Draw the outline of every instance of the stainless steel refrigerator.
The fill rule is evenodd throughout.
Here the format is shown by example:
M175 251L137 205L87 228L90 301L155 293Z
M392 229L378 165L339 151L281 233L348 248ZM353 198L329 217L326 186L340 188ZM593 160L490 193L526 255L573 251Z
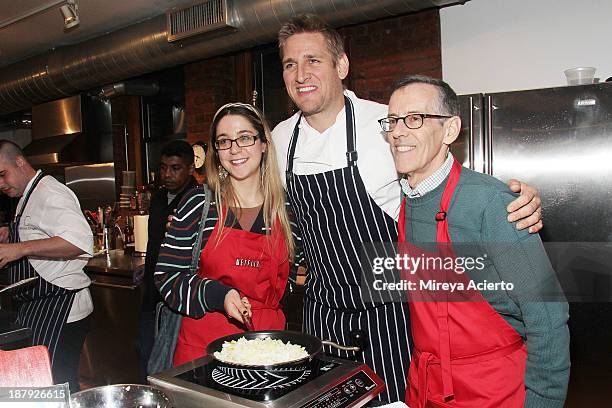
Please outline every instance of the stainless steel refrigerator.
M567 406L602 406L609 403L606 391L612 381L612 115L612 83L460 96L462 133L450 150L466 167L492 175L504 181L515 178L537 187L541 193L545 227L540 233L570 303L570 322L572 358L572 371Z

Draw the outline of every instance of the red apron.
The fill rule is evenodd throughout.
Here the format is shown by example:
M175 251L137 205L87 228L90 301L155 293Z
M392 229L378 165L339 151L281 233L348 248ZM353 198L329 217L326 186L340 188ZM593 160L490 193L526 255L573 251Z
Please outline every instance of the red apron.
M219 227L218 221L200 256L199 277L213 279L239 290L241 295L247 297L252 307L252 321L254 330L285 330L285 317L279 303L285 291L289 271L288 252L278 220L271 236L230 228L224 228L223 236L220 242L215 246ZM235 320L230 318L223 312L207 312L201 319L183 318L178 338L173 361L175 366L206 355L206 348L209 343L223 336L244 332L246 328Z
M523 407L525 396L524 374L527 355L526 347L521 337L494 309L477 290L469 293L469 301L424 301L413 301L409 303L414 344L414 351L409 371L406 401L411 408L444 407L478 408ZM450 202L461 173L461 165L455 160L440 203L440 210L437 216L437 243L451 243L446 216ZM405 231L405 203L403 201L399 218L399 242L406 242ZM449 245L441 245L437 256L454 256ZM445 280L468 282L467 274L460 275L451 271L452 278ZM405 244L401 250L410 251L410 244Z

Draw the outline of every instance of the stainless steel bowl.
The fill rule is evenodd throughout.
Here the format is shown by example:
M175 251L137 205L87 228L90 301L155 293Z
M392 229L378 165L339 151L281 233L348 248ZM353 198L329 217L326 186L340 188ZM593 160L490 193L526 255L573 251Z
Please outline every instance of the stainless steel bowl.
M173 407L168 396L158 389L148 385L126 384L117 384L93 388L76 393L71 396L71 408L169 408Z

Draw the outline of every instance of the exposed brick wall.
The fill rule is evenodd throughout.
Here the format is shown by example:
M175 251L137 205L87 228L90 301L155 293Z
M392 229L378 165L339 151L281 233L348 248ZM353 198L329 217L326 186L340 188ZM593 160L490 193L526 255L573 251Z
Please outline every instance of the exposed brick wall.
M406 74L421 74L442 78L439 10L426 11L343 28L339 30L344 39L350 62L350 72L345 84L360 97L384 103L388 102L390 87L394 81Z
M214 113L222 105L236 100L236 88L235 73L236 67L235 58L232 54L208 59L185 65L185 102L186 106L188 139L192 143L199 140L206 140Z

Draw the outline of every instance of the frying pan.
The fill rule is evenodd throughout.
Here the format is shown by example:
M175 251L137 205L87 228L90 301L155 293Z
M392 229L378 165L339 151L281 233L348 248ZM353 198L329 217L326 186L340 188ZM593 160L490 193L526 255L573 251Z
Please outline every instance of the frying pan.
M357 352L361 351L365 348L365 344L363 334L359 331L351 332L353 343L359 344L355 346L343 346L330 341L323 341L316 337L302 332L275 330L277 331L251 331L222 337L210 343L207 348L207 354L211 356L222 364L228 366L244 368L249 367L260 369L273 369L294 367L311 361L321 351L324 344L341 350ZM237 340L244 337L247 340L263 339L267 337L277 340L281 340L285 343L289 342L304 347L309 356L299 359L284 363L279 363L268 365L251 365L231 363L217 359L214 355L215 352L221 351L223 343Z
M216 362L216 367L213 373L213 379L218 383L239 392L250 392L257 390L272 388L281 388L293 385L309 375L312 360L323 350L323 345L328 345L341 350L358 352L364 350L366 346L364 334L360 331L355 331L350 333L352 341L360 346L342 346L330 341L323 341L316 337L305 333L292 331L250 331L226 336L209 343L206 351ZM221 351L224 342L236 341L243 337L248 340L262 339L267 337L302 346L309 356L296 360L268 365L253 365L233 363L217 359L213 353ZM249 379L248 385L245 385L245 379Z

